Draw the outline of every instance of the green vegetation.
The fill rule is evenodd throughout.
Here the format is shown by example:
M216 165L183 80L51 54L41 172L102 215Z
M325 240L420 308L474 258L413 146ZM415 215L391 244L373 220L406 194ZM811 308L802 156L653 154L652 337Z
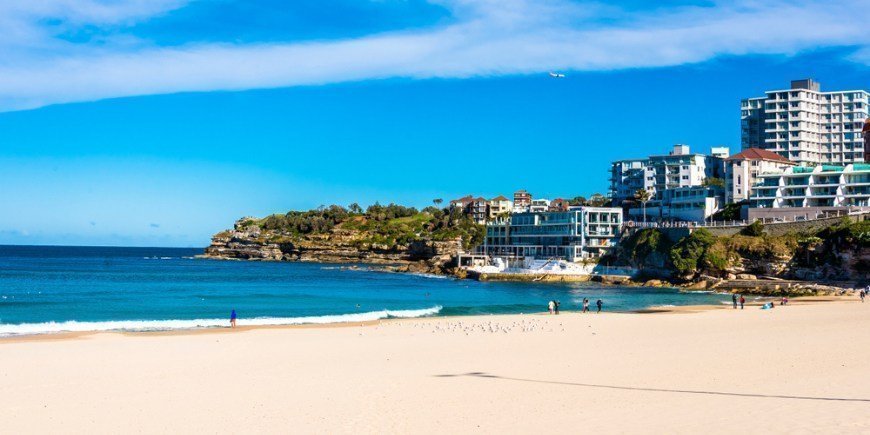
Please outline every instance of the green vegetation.
M703 186L714 187L725 188L725 183L724 179L715 177L708 177L703 180L702 184Z
M577 196L569 200L568 202L570 206L581 206L604 207L609 206L611 202L607 197L599 193L593 193L588 199L583 196Z
M707 253L710 247L716 242L716 238L708 231L704 229L699 229L694 231L688 236L683 238L674 245L670 251L670 259L674 269L683 275L698 273L704 266L714 261L718 263L721 261L721 253L715 255L715 260L708 257Z
M705 229L698 229L674 243L669 240L662 231L655 229L640 230L625 238L609 260L614 264L630 265L635 267L671 270L683 278L694 278L701 274L719 276L744 270L754 273L782 273L787 277L790 270L800 268L818 271L825 269L824 276L840 277L845 276L865 276L870 267L865 250L870 248L870 221L856 222L846 219L834 225L817 231L772 236L764 232L764 226L759 222L750 225L737 235L717 237Z
M726 204L724 208L714 214L711 218L714 221L732 221L741 220L741 208L748 203L746 201L742 201L742 202Z
M751 224L742 229L740 232L741 235L753 237L761 237L764 233L764 226L760 221L756 220Z
M420 211L414 208L394 204L382 205L376 203L370 206L365 211L356 202L346 208L336 205L305 211L292 211L285 214L275 214L259 220L249 220L241 223L243 227L254 225L271 232L267 240L277 243L292 242L308 235L330 234L340 230L357 231L353 243L361 247L377 246L386 249L391 249L417 241L430 240L450 240L461 237L466 248L470 248L483 242L484 227L475 223L467 216L458 210L439 209L432 206ZM432 201L438 205L441 201Z
M673 243L664 233L656 229L645 229L636 232L627 238L621 241L620 245L622 250L630 260L632 264L637 265L643 264L650 256L657 253L663 255L669 254Z

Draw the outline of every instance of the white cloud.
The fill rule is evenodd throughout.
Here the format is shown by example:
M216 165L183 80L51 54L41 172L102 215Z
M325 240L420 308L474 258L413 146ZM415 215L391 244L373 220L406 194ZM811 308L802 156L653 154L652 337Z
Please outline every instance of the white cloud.
M863 0L776 2L741 1L702 7L684 7L631 13L596 3L580 3L558 0L432 0L451 10L455 20L437 28L381 34L339 41L274 44L195 44L178 47L158 47L141 43L74 43L57 40L41 22L51 18L68 25L116 26L157 15L185 5L181 0L76 1L72 0L9 0L0 7L0 49L11 53L0 65L0 110L12 110L52 104L117 97L192 91L232 90L318 84L390 77L462 77L543 72L554 69L599 70L665 66L704 61L719 55L759 53L791 54L820 47L843 46L865 47L849 58L860 63L869 61L870 13Z

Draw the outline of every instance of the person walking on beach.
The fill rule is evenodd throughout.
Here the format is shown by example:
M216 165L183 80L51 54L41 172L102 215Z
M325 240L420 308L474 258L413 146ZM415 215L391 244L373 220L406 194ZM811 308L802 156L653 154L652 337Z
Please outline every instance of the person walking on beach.
M560 302L559 301L555 301L554 304L554 312L557 316L559 314L560 304Z
M552 300L548 302L548 310L549 314L554 314L555 310L555 302Z
M738 300L736 292L735 294L732 294L732 298L733 308L736 309L737 309L737 306Z
M589 302L587 298L584 298L583 303L583 307L582 312L584 313L588 312L589 308Z
M234 308L231 312L230 318L231 328L235 328L236 327L236 323L237 315L235 310Z
M859 293L862 304L863 303L865 299L866 293L865 289L861 289L860 293Z
M743 295L740 295L739 299L740 307L741 310L744 309L745 299Z
M601 312L603 303L601 299L598 299L596 303L597 307L597 313L599 313Z

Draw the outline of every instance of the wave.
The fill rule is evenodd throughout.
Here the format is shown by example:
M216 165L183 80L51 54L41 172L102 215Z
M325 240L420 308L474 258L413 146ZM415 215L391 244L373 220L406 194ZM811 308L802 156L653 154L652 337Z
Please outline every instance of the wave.
M195 319L189 320L174 319L170 320L137 320L97 321L93 322L75 321L11 324L0 324L0 337L9 336L69 332L114 331L135 331L135 332L224 327L229 325L228 319ZM274 317L240 318L236 321L238 326L266 326L339 323L362 322L391 318L413 318L437 315L442 309L441 305L429 308L413 310L384 310L361 313L300 317Z
M451 277L449 276L424 273L409 273L409 275L419 277L433 279L450 279Z

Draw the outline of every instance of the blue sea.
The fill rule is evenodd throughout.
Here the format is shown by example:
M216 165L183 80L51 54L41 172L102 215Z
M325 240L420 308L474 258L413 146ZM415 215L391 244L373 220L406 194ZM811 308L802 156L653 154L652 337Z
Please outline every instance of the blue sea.
M584 298L602 299L606 311L622 311L669 305L716 304L726 301L724 296L706 293L683 293L666 289L625 288L583 283L572 284L480 282L433 276L381 272L362 265L351 268L346 265L278 262L223 261L194 258L202 249L91 247L0 246L0 336L68 331L119 330L161 330L228 326L231 309L237 311L239 325L268 325L365 321L385 318L545 312L548 300L559 300L563 311L576 310Z

